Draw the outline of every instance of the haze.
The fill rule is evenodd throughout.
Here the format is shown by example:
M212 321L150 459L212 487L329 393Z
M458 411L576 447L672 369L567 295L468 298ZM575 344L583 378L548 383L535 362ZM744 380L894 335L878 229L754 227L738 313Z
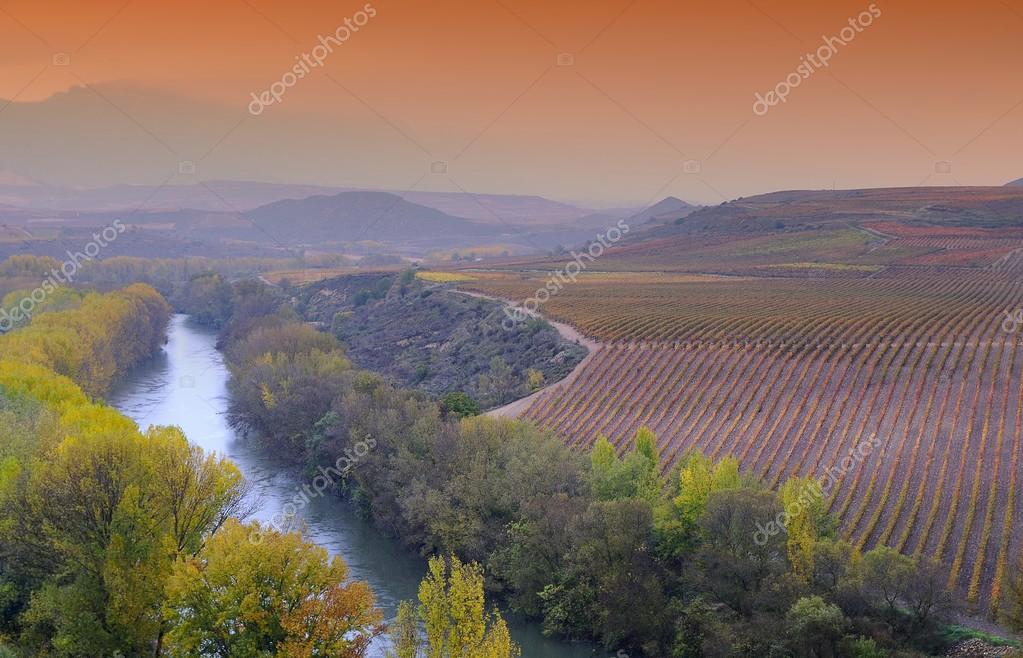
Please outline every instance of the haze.
M251 95L266 90L319 42L362 9L364 3L286 2L258 0L158 3L149 0L90 2L16 0L0 8L0 138L0 164L6 180L88 187L224 179L424 191L533 194L594 206L645 205L669 195L707 204L773 190L941 185L1000 185L1019 176L1023 90L1007 81L1019 79L1023 1L877 3L882 15L832 58L828 68L803 81L787 102L758 117L752 111L755 94L775 88L825 36L836 35L868 3L768 1L687 4L662 0L555 2L511 0L418 3L373 0L376 15L258 117L248 112Z

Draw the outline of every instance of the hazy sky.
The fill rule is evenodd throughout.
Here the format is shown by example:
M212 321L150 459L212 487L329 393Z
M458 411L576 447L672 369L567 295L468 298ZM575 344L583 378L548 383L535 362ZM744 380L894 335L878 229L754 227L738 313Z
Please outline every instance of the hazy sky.
M0 168L47 183L89 186L223 178L406 189L522 193L597 204L644 203L670 194L701 203L787 188L1002 184L1023 174L1023 0L916 1L864 2L617 0L467 0L346 2L258 0L6 0L0 7L0 97L14 101L0 110ZM753 112L755 93L765 94L792 74L799 85L761 117ZM833 47L828 68L807 65L800 58L819 49L825 37L843 37L855 37ZM250 114L251 101L284 77L280 101ZM319 36L339 36L347 38L312 67ZM295 65L304 71L302 80L284 76Z

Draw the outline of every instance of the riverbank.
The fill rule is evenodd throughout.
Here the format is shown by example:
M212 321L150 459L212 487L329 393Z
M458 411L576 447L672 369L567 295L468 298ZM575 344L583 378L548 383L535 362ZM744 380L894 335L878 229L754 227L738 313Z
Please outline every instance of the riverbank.
M225 455L235 463L252 487L251 500L256 510L251 517L267 524L310 482L296 469L282 466L282 462L234 431L227 422L229 374L222 355L216 348L217 333L188 321L185 315L173 316L166 345L157 356L136 368L120 382L109 397L110 404L142 426L154 425L179 425L191 441L208 451ZM420 581L427 571L425 561L379 531L351 504L332 495L314 497L298 514L309 540L346 560L352 579L367 581L387 619L393 619L399 602L416 598ZM588 645L568 643L544 637L538 623L507 616L513 637L529 658L588 658L606 655L595 651ZM388 645L382 637L372 644L370 658L382 658Z

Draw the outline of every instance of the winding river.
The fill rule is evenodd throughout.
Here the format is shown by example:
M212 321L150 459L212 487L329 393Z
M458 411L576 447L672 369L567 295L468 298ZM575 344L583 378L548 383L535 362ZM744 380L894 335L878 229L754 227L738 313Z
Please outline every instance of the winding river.
M228 371L215 345L215 333L190 323L185 315L175 315L170 326L167 344L161 353L129 374L108 398L109 402L144 428L150 425L178 425L192 441L205 449L225 455L236 463L252 487L257 510L252 517L266 522L307 483L300 475L289 470L260 450L256 444L244 440L231 429L226 420ZM312 500L301 512L311 540L344 559L353 578L368 581L385 616L392 618L400 601L415 599L419 582L425 573L425 562L380 533L344 502L329 496ZM565 643L543 637L537 624L509 618L514 639L522 646L523 658L580 658L606 655L586 645ZM379 639L372 648L369 655L376 658L384 656L385 640Z

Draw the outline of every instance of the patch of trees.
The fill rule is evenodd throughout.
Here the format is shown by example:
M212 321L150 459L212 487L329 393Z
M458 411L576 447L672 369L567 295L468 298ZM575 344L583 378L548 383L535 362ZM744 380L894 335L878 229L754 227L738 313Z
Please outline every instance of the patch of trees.
M92 400L89 394L103 391L110 378L159 347L169 308L149 286L131 286L123 292L86 296L75 310L48 313L0 339L0 655L93 658L100 656L326 656L361 657L371 638L381 633L380 615L365 584L349 582L345 564L295 536L236 521L247 513L245 483L233 463L190 444L177 427L152 427L144 432L114 409Z
M0 360L40 365L72 379L91 395L103 395L116 377L156 351L163 342L171 309L160 295L148 285L136 284L122 290L106 294L87 293L73 309L39 314L24 328L0 336Z

